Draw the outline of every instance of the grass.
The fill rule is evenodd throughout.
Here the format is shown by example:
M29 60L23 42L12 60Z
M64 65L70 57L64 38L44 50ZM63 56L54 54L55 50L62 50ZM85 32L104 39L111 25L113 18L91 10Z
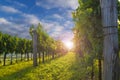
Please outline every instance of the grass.
M32 61L26 62L21 62L13 65L5 66L0 66L0 80L80 80L85 76L86 72L86 68L82 66L81 65L81 61L76 59L75 53L69 52L69 53L59 58L53 59L55 60L48 61L43 64L44 63L39 64L39 66L35 67L32 66Z

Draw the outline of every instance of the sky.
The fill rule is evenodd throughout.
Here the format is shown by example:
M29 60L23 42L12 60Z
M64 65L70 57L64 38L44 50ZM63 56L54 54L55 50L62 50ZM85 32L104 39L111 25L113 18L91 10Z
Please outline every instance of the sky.
M0 31L5 32L3 33L8 33L15 36L16 34L18 37L27 38L31 38L29 34L29 29L32 24L36 26L37 26L38 23L40 23L48 34L52 37L56 39L64 40L71 39L72 39L73 35L72 30L71 30L74 26L74 21L73 23L71 12L75 10L78 6L78 1L76 0L0 0Z

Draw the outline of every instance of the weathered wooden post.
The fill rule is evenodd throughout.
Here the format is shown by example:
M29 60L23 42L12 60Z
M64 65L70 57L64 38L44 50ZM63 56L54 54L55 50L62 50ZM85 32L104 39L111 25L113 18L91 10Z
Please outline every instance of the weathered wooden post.
M104 35L104 48L103 52L104 56L104 67L103 76L103 80L119 80L119 71L118 67L119 69L118 65L119 67L118 60L118 36L117 21L117 0L100 0L101 4L102 19L103 23Z
M33 66L37 66L37 35L36 30L31 31L33 32Z

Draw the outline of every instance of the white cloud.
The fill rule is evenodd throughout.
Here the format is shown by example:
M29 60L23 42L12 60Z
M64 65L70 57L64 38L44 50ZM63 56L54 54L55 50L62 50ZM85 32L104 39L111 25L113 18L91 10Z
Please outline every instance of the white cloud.
M43 27L45 30L46 31L53 37L55 38L63 31L64 27L59 24L58 22L48 21L42 20L41 23Z
M73 38L73 34L72 31L65 31L63 35L61 37L62 40L66 40L67 41L72 39Z
M35 15L30 14L25 14L21 15L25 18L25 23L27 23L31 25L32 24L36 25L41 22L40 21Z
M49 35L56 39L62 40L62 41L66 40L65 41L71 40L73 37L73 33L70 31L64 31L64 30L60 32L54 32L51 34Z
M48 22L50 21L41 21L41 23L43 27L50 35L51 36L56 39L67 40L71 40L73 38L73 34L71 30L69 29L68 28L66 31L65 26L67 27L71 26L71 21L69 21L65 22L65 25L62 25L57 22L52 21Z
M10 24L12 23L8 21L4 18L0 18L0 24Z
M54 32L51 34L49 35L55 39L60 39L61 38L60 34L62 33L58 32Z
M21 7L28 7L24 4L16 1L12 1L13 3Z
M47 9L55 8L59 8L57 7L62 8L69 8L74 10L75 9L78 7L78 0L44 0L46 1L42 0L44 1L40 0L37 0L36 3L37 6L41 6ZM46 4L45 5L45 3L46 3Z
M49 33L51 29L53 29L54 24L49 22L42 21L41 23L43 27L45 30L46 31Z
M0 18L0 28L2 31L12 35L18 35L19 37L30 38L29 31L29 27L25 27L23 24L19 25L21 24L17 24L13 22L11 22L4 18ZM23 36L23 34L24 34L24 35Z
M27 6L26 5L22 3L17 1L18 0L5 0L9 3L12 3L14 5L12 6L22 7L26 8Z
M74 10L67 10L66 15L68 18L72 18L72 11Z
M53 14L54 19L55 18L62 19L63 17L58 14Z
M8 6L0 6L1 7L0 11L1 10L8 13L22 13L20 11L12 7Z
M14 35L19 34L19 37L30 38L29 32L29 28L32 24L36 26L36 24L37 26L39 22L40 24L40 20L37 18L38 17L32 14L27 14L20 12L22 13L20 13L23 19L18 19L20 20L16 19L19 20L17 22L14 20L17 20L11 17L10 19L11 21L8 20L4 18L0 18L0 29L4 32L8 32L6 33L10 34Z
M50 21L46 21L42 20L41 23L44 29L49 33L54 32L58 32L62 31L64 27L62 26L57 22Z
M73 21L68 20L68 21L65 22L64 25L65 28L71 30L74 26Z

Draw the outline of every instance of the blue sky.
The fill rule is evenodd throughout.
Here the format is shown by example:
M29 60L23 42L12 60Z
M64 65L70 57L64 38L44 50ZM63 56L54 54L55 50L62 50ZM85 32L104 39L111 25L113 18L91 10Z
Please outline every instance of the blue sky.
M18 35L20 37L26 38L30 38L29 31L29 29L30 25L34 24L35 26L39 23L43 24L42 25L49 35L53 37L53 38L66 40L67 39L71 39L73 36L73 34L71 30L74 25L73 20L72 22L72 17L71 12L75 10L78 6L78 4L77 0L0 0L0 31L14 35Z

